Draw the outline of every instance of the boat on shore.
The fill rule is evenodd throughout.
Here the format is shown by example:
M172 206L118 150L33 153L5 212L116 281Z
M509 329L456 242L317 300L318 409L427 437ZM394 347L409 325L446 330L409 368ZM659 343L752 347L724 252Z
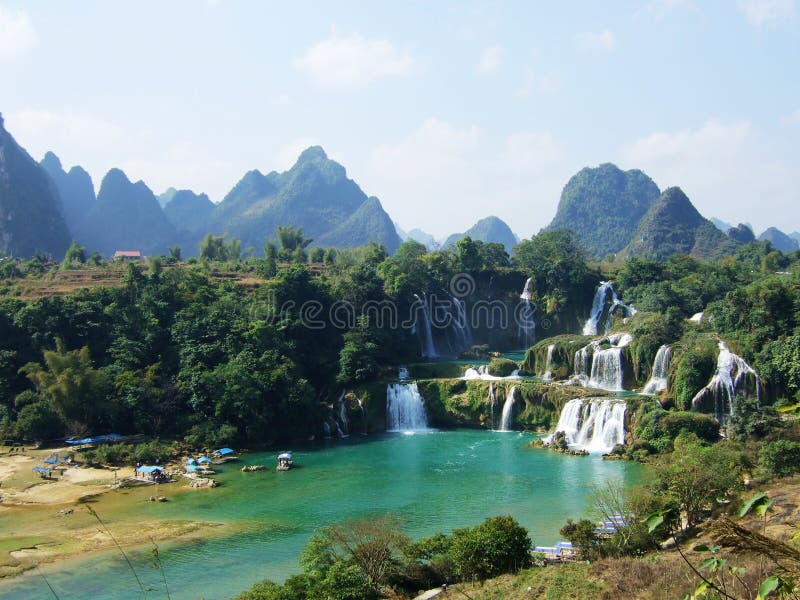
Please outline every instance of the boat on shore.
M234 450L226 447L213 451L210 456L213 463L214 464L218 465L237 460L239 458L234 455Z
M287 471L293 468L293 460L291 452L286 451L278 455L278 462L276 470L281 471Z

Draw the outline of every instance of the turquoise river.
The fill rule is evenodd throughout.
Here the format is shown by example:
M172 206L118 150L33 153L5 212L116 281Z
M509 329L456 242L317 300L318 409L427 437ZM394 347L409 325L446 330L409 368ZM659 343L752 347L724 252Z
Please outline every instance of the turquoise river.
M298 468L285 474L274 472L275 454L251 454L237 464L269 464L267 472L241 473L236 462L225 466L217 477L223 486L213 489L168 493L169 503L132 503L143 519L191 519L240 525L235 535L211 537L195 543L163 544L160 554L171 599L228 599L265 577L279 581L298 571L297 558L314 529L333 523L387 513L399 517L407 534L416 537L476 524L489 516L510 514L527 527L535 544L553 544L566 518L584 516L592 487L614 479L629 485L639 477L638 464L602 460L599 456L571 457L525 447L533 436L516 432L504 433L481 430L460 430L443 432L358 436L294 453ZM5 599L54 598L50 585L61 600L95 598L122 599L143 597L133 575L118 552L46 565L0 585L0 596ZM149 598L167 598L161 573L153 567L149 548L129 552ZM103 515L103 497L93 506ZM109 517L109 527L113 533L113 518Z

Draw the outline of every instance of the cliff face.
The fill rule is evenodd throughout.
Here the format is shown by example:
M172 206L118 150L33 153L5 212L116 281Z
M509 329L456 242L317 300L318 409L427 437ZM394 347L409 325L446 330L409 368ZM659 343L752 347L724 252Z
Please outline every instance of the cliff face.
M38 253L47 254L60 261L70 243L70 235L61 211L61 201L56 186L47 174L14 139L5 129L3 119L0 115L0 254L28 257Z

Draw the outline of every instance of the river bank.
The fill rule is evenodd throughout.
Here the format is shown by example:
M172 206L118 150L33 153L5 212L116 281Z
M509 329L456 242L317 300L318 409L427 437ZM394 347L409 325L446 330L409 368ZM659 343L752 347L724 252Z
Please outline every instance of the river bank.
M155 486L119 488L118 483L134 475L134 467L96 468L78 464L62 464L53 470L51 477L44 478L32 468L45 464L44 460L54 452L63 456L74 452L69 448L44 449L18 448L13 452L7 447L0 450L0 578L12 577L45 563L61 561L91 553L101 553L115 548L118 542L127 547L180 540L185 541L213 536L231 530L231 526L202 520L161 518L156 514L143 515L138 519L129 517L154 495L172 497L184 493L204 493L204 490L190 491L183 481ZM102 523L90 511L89 506L99 515Z

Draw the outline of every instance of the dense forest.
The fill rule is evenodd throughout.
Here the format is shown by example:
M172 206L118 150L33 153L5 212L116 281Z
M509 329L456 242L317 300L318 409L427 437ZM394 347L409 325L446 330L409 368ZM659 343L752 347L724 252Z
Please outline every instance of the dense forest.
M613 279L620 294L639 311L630 326L645 380L658 345L682 340L694 355L694 370L682 379L691 389L678 389L672 403L679 408L706 382L714 367L714 351L708 336L721 336L760 372L768 400L797 401L800 388L800 282L797 275L798 252L783 254L762 241L741 246L735 255L710 263L679 255L661 263L632 258L623 264L589 263L571 233L551 230L517 244L511 258L500 244L463 239L451 249L431 252L418 242L406 241L392 257L376 244L350 250L306 249L308 241L299 230L280 228L280 246L267 244L264 258L242 258L237 240L208 236L200 247L200 259L180 262L180 248L141 264L106 263L73 245L62 265L49 265L38 257L28 261L4 260L0 266L0 417L4 437L39 440L110 431L187 439L197 445L226 444L254 445L308 438L319 433L326 406L341 387L394 377L397 365L420 361L419 298L457 294L469 312L477 303L492 301L514 312L528 277L538 339L581 330L598 280ZM17 297L24 283L72 270L120 273L118 286L85 288L68 295L26 300ZM445 329L433 332L451 355L520 347L519 329L513 317L506 322L474 322L469 347L452 343ZM704 310L706 315L700 328L687 328L687 318ZM234 274L249 276L247 286L230 277Z

